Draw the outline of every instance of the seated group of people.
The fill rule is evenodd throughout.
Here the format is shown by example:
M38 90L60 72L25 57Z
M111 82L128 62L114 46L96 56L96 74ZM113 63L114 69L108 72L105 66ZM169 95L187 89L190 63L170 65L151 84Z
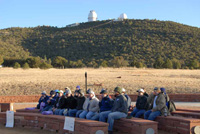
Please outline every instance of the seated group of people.
M109 123L109 128L108 126L109 133L112 133L113 129L114 120L127 117L129 109L133 109L131 116L138 117L144 116L145 119L154 120L158 116L163 115L167 115L169 114L167 106L167 102L169 101L169 98L165 92L165 88L155 88L153 93L149 96L143 89L138 89L138 96L136 106L131 106L131 100L129 96L125 93L125 89L117 86L114 90L114 95L113 99L109 96L107 90L103 89L101 90L99 99L96 97L94 92L92 89L88 89L86 93L88 94L86 98L83 91L78 85L73 95L70 89L67 87L64 92L61 90L52 90L49 97L44 90L42 93L42 95L37 106L37 108L41 110L42 114L46 111L50 112L56 115L61 115L73 117L84 118L86 119L100 121Z

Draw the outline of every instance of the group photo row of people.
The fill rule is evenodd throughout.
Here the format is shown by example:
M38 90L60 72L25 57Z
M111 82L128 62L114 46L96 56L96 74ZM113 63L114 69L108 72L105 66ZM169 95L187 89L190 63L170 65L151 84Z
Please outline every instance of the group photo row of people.
M126 90L122 87L118 87L114 88L114 94L112 98L106 89L101 89L100 94L97 99L94 91L91 89L86 90L86 96L82 89L80 89L80 86L76 86L76 89L74 93L67 87L63 90L54 90L50 91L50 95L43 91L39 100L39 104L37 105L37 109L40 109L41 114L50 114L82 118L90 120L94 120L98 121L107 122L109 125L108 129L111 134L113 129L114 120L122 118L130 118L134 117L139 118L143 118L149 120L154 120L158 116L169 116L171 111L175 110L175 105L170 101L169 97L166 92L165 88L161 88L155 87L152 92L148 96L148 93L143 89L137 89L138 96L135 105L131 105L131 98L126 94ZM128 115L128 113L130 110L132 114Z

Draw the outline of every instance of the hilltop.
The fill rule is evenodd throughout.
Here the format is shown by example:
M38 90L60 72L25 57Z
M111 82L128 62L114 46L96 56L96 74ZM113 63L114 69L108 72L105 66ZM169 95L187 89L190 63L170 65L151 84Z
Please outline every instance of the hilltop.
M46 26L41 26L30 28L9 28L0 30L0 55L4 57L4 60L24 60L31 56L44 58L45 57L53 59L57 56L61 56L65 58L69 61L76 61L81 60L85 65L94 64L100 65L104 61L108 62L118 56L122 57L129 62L129 65L134 64L135 60L151 68L158 58L165 60L169 59L172 60L176 60L180 62L182 66L186 66L190 64L191 61L195 59L200 60L200 28L189 26L169 21L147 20L149 19L141 20L129 19L124 21L114 21L110 20L82 23L78 26L74 27L65 27L61 28Z

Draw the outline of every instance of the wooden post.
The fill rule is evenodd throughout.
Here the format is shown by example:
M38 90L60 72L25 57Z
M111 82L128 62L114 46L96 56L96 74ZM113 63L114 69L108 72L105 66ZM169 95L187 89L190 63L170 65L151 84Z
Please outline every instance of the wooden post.
M87 72L85 72L85 89L87 93Z

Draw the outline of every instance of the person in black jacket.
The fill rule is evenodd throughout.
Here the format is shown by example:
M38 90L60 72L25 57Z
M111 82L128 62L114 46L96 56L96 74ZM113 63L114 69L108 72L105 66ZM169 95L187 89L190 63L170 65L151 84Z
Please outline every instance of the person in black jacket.
M66 116L70 115L69 114L69 111L76 108L77 106L77 100L76 99L72 94L70 89L69 89L65 91L67 96L67 98L65 100L66 109L65 109L63 114Z
M139 118L141 116L145 113L148 108L147 100L147 96L143 94L146 92L142 89L138 89L140 90L137 90L138 94L138 97L136 102L136 106L133 110L131 114L131 116Z
M58 108L55 110L55 114L58 115L63 115L63 111L64 113L65 109L69 109L68 108L67 98L71 96L71 90L68 88L66 88L65 91L65 96L64 94L59 103L59 104Z
M60 91L56 91L58 92L58 96L55 103L53 108L53 112L55 115L59 115L59 112L57 112L61 109L59 109L63 103L64 102L63 98L64 99L63 93L64 93L61 89Z
M77 100L77 104L76 109L70 109L68 112L69 116L73 117L77 116L75 117L79 117L79 115L83 110L83 105L86 99L86 96L85 98L84 93L82 89L80 89L76 92L78 92L78 98L75 100Z

